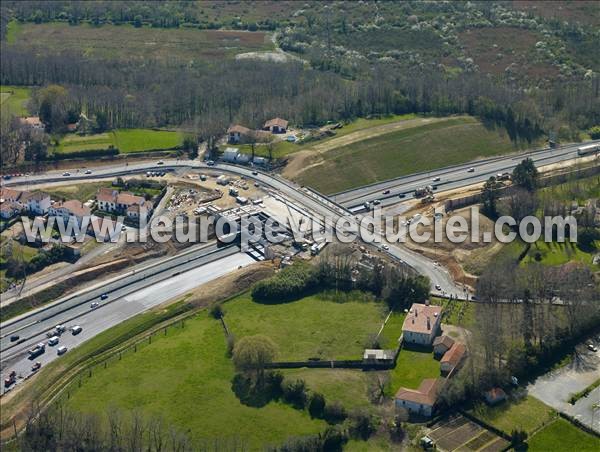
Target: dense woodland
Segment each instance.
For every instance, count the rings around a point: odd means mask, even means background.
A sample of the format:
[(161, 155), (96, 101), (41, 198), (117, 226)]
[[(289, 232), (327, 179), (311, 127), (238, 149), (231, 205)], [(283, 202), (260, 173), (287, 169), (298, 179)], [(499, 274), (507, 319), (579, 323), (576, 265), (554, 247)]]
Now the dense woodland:
[[(233, 121), (257, 127), (267, 117), (282, 116), (301, 126), (319, 125), (328, 121), (349, 120), (357, 117), (409, 113), (440, 115), (466, 113), (478, 116), (484, 121), (505, 127), (513, 140), (530, 141), (548, 135), (567, 140), (577, 139), (580, 132), (600, 123), (600, 79), (594, 71), (584, 77), (574, 69), (569, 75), (532, 85), (532, 81), (508, 77), (498, 77), (468, 68), (449, 68), (439, 63), (440, 58), (450, 58), (455, 50), (444, 51), (448, 55), (432, 53), (440, 34), (423, 26), (416, 30), (412, 13), (416, 12), (427, 18), (440, 14), (469, 15), (464, 11), (423, 4), (385, 4), (390, 24), (382, 24), (380, 29), (413, 34), (410, 40), (394, 38), (379, 44), (391, 49), (414, 42), (415, 51), (390, 58), (372, 50), (379, 35), (361, 41), (364, 49), (353, 45), (363, 32), (357, 19), (371, 10), (344, 3), (344, 15), (314, 15), (324, 3), (313, 2), (314, 9), (294, 10), (290, 4), (287, 17), (261, 10), (267, 2), (257, 4), (257, 14), (269, 19), (268, 25), (259, 18), (253, 23), (246, 19), (253, 13), (236, 1), (231, 4), (236, 20), (207, 23), (204, 19), (218, 17), (218, 2), (162, 2), (158, 3), (135, 2), (2, 2), (2, 47), (0, 80), (2, 84), (41, 87), (53, 84), (63, 86), (67, 95), (61, 99), (61, 108), (66, 111), (85, 111), (89, 117), (100, 117), (105, 128), (175, 126), (195, 132), (200, 139), (210, 139), (222, 134)], [(98, 25), (127, 23), (139, 27), (167, 27), (276, 29), (288, 25), (278, 44), (303, 58), (283, 63), (221, 59), (201, 63), (182, 60), (174, 56), (168, 60), (105, 58), (69, 51), (40, 53), (14, 42), (7, 42), (7, 24), (12, 20), (31, 22), (65, 21), (75, 25), (84, 22)], [(492, 26), (498, 12), (480, 5)], [(32, 111), (40, 111), (40, 97), (35, 95), (30, 107)], [(3, 142), (2, 153), (11, 162), (16, 152), (9, 152)], [(9, 118), (3, 118), (3, 129), (7, 134), (11, 127)], [(345, 40), (350, 48), (342, 52), (339, 44)], [(436, 37), (426, 48), (422, 47), (434, 33)], [(581, 40), (590, 38), (584, 30)]]

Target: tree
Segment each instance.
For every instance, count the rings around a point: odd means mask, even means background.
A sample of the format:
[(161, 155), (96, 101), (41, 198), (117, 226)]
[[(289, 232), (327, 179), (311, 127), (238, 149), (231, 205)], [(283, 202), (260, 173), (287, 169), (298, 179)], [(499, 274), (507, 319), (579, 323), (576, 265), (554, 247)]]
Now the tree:
[(323, 416), (326, 403), (323, 395), (319, 393), (314, 393), (310, 396), (308, 409), (309, 413), (312, 418), (322, 418)]
[(302, 409), (306, 406), (307, 400), (306, 385), (304, 380), (299, 379), (287, 382), (283, 386), (283, 397), (285, 401), (291, 404), (298, 409)]
[(600, 139), (600, 125), (596, 125), (596, 126), (591, 127), (588, 132), (591, 138), (594, 139)]
[(514, 168), (512, 176), (513, 180), (516, 184), (521, 186), (527, 190), (531, 192), (537, 188), (538, 174), (537, 168), (535, 166), (534, 162), (530, 158), (526, 158)]
[(40, 89), (35, 95), (39, 103), (39, 115), (41, 120), (46, 126), (49, 131), (59, 131), (64, 128), (68, 118), (68, 92), (64, 87), (56, 85), (51, 85)]
[(266, 365), (272, 362), (276, 354), (276, 346), (271, 339), (263, 335), (256, 335), (254, 336), (246, 336), (241, 339), (235, 344), (233, 352), (233, 361), (237, 369), (243, 372), (254, 373), (256, 382), (261, 382), (264, 375), (264, 370)]
[(498, 189), (502, 186), (495, 177), (490, 177), (485, 183), (482, 191), (483, 211), (484, 214), (491, 218), (497, 217), (497, 207), (496, 203), (498, 198)]

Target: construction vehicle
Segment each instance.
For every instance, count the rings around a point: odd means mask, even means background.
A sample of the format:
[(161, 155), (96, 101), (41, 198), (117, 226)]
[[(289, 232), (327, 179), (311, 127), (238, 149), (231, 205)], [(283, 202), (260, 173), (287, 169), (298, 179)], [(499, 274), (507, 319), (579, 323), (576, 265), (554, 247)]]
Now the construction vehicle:
[(420, 187), (415, 190), (415, 197), (420, 198), (426, 196), (431, 195), (433, 191), (433, 187), (430, 185), (424, 187)]
[(45, 351), (45, 345), (42, 341), (41, 343), (38, 343), (35, 347), (28, 351), (30, 359), (34, 358), (44, 353)]
[(435, 201), (435, 198), (433, 194), (429, 194), (421, 199), (421, 204), (425, 204), (432, 203)]

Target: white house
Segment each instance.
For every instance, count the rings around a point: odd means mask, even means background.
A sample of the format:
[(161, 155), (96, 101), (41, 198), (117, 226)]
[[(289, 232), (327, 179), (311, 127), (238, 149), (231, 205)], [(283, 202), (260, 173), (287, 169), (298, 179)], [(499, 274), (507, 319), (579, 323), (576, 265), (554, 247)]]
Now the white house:
[(48, 212), (49, 216), (53, 216), (58, 218), (62, 218), (65, 222), (68, 222), (70, 218), (74, 218), (80, 226), (84, 217), (92, 215), (90, 208), (84, 205), (79, 200), (69, 200), (64, 202), (57, 202), (50, 206)]
[(51, 200), (50, 195), (40, 192), (35, 192), (23, 196), (24, 200), (23, 199), (24, 205), (26, 202), (26, 209), (30, 212), (35, 215), (43, 215), (47, 213), (51, 205)]
[(251, 131), (249, 128), (239, 125), (233, 125), (228, 128), (227, 132), (228, 136), (228, 143), (238, 143), (242, 142), (245, 138), (250, 135)]
[(415, 303), (411, 307), (409, 312), (404, 321), (402, 329), (403, 337), (403, 342), (421, 345), (432, 345), (433, 340), (438, 334), (440, 330), (441, 317), (442, 307)]
[(152, 202), (146, 200), (144, 197), (135, 195), (129, 192), (121, 192), (108, 188), (100, 188), (96, 196), (96, 200), (98, 204), (98, 208), (103, 211), (108, 212), (124, 213), (131, 218), (139, 218), (140, 213), (147, 217), (153, 207)]
[(427, 417), (431, 417), (441, 385), (440, 381), (437, 379), (424, 379), (417, 390), (405, 388), (400, 388), (396, 394), (395, 399), (395, 404), (396, 408), (401, 408), (406, 409), (409, 413)]

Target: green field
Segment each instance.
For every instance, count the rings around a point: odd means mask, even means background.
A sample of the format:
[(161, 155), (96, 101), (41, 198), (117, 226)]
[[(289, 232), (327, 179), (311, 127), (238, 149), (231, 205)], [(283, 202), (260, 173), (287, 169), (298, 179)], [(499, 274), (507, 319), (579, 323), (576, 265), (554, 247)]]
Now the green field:
[(369, 378), (375, 378), (374, 372), (364, 372), (360, 370), (344, 369), (316, 369), (302, 368), (300, 369), (291, 369), (283, 371), (285, 377), (291, 380), (296, 379), (303, 379), (311, 391), (320, 392), (325, 398), (328, 403), (336, 401), (341, 403), (347, 409), (371, 407), (368, 396)]
[(120, 154), (127, 153), (143, 152), (157, 150), (166, 150), (175, 148), (179, 146), (183, 143), (183, 134), (179, 132), (175, 131), (144, 129), (119, 129), (114, 131), (99, 134), (85, 135), (68, 134), (60, 138), (59, 144), (54, 149), (55, 153), (62, 154), (103, 149), (107, 149), (112, 146), (118, 149)]
[(111, 181), (106, 182), (84, 183), (71, 185), (59, 186), (52, 188), (45, 189), (44, 191), (56, 199), (75, 199), (84, 202), (95, 198), (95, 196), (99, 188), (108, 187), (112, 186)]
[[(542, 239), (533, 244), (525, 258), (521, 261), (521, 265), (526, 265), (530, 263), (537, 262), (550, 266), (556, 266), (565, 264), (569, 262), (580, 262), (593, 268), (593, 254), (581, 250), (576, 244), (568, 242), (562, 243), (553, 242), (547, 243)], [(535, 257), (539, 254), (541, 258), (539, 261)]]
[(417, 389), (424, 378), (435, 378), (440, 377), (440, 365), (439, 361), (435, 360), (432, 353), (417, 351), (403, 348), (400, 352), (398, 356), (395, 368), (390, 371), (390, 386), (388, 389), (388, 395), (393, 397), (401, 386), (411, 389)]
[(183, 59), (187, 63), (194, 61), (216, 60), (226, 57), (232, 57), (239, 53), (272, 49), (273, 45), (266, 32), (229, 31), (217, 30), (200, 30), (192, 28), (167, 29), (146, 27), (136, 28), (130, 25), (104, 25), (99, 27), (83, 24), (75, 26), (56, 22), (39, 24), (24, 23), (10, 29), (9, 46), (16, 49), (32, 50), (41, 54), (71, 52), (81, 53), (89, 58), (142, 59), (153, 58), (163, 60)]
[(518, 400), (509, 400), (493, 407), (481, 403), (471, 410), (471, 414), (477, 417), (483, 421), (509, 434), (514, 430), (523, 430), (530, 433), (550, 421), (555, 415), (553, 409), (531, 396), (526, 397)]
[(26, 104), (31, 94), (31, 90), (25, 87), (21, 87), (2, 85), (0, 87), (0, 102), (2, 115), (26, 116), (29, 114), (27, 109)]
[(119, 129), (113, 132), (115, 147), (118, 147), (120, 153), (127, 153), (140, 152), (152, 150), (170, 149), (181, 145), (183, 141), (183, 135), (179, 132), (171, 131), (140, 129)]
[(313, 187), (324, 193), (333, 193), (375, 182), (413, 173), (430, 170), (454, 164), (466, 162), (477, 158), (509, 153), (516, 150), (505, 131), (500, 129), (492, 130), (485, 127), (474, 118), (462, 117), (388, 133), (353, 143), (327, 152), (323, 154), (324, 162), (301, 173), (298, 178), (300, 183)]
[(247, 335), (263, 334), (271, 338), (278, 347), (277, 361), (309, 360), (309, 358), (332, 359), (362, 359), (363, 351), (370, 335), (377, 333), (384, 318), (382, 306), (373, 302), (353, 301), (338, 303), (324, 299), (318, 295), (306, 297), (293, 302), (274, 305), (266, 305), (253, 302), (251, 297), (248, 293), (224, 304), (226, 322), (230, 330), (238, 339)]
[(581, 452), (591, 452), (600, 450), (600, 439), (577, 428), (565, 419), (559, 418), (532, 436), (528, 441), (528, 450), (532, 452), (560, 452), (565, 451), (568, 447)]
[(202, 313), (187, 321), (184, 329), (179, 329), (163, 339), (160, 334), (153, 343), (125, 356), (121, 361), (115, 361), (105, 369), (99, 369), (72, 394), (68, 403), (74, 409), (87, 413), (104, 413), (112, 406), (127, 410), (137, 409), (147, 416), (157, 416), (189, 435), (194, 441), (217, 439), (224, 440), (236, 438), (243, 440), (248, 449), (256, 450), (268, 444), (279, 444), (290, 436), (312, 434), (324, 430), (325, 422), (310, 419), (309, 414), (278, 402), (272, 402), (261, 408), (252, 408), (241, 404), (231, 389), (231, 383), (234, 373), (233, 363), (226, 356), (226, 343), (221, 323)]

